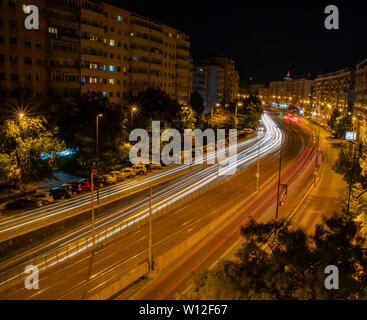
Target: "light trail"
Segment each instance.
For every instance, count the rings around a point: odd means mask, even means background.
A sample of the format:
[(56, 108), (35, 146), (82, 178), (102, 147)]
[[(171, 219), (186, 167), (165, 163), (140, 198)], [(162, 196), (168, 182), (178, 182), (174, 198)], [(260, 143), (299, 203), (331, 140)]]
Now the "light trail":
[[(220, 175), (222, 176), (228, 173), (235, 172), (237, 167), (245, 167), (256, 161), (257, 155), (258, 145), (261, 144), (261, 152), (260, 156), (263, 157), (272, 153), (279, 149), (282, 142), (283, 135), (279, 129), (267, 114), (263, 114), (262, 120), (266, 130), (264, 136), (254, 138), (244, 142), (247, 145), (254, 141), (259, 143), (252, 145), (243, 151), (234, 156), (237, 162), (232, 163), (231, 158), (225, 160), (220, 163), (222, 165), (226, 164), (228, 165), (220, 170)], [(153, 200), (152, 211), (153, 214), (174, 202), (179, 200), (214, 181), (217, 179), (217, 170), (216, 166), (211, 166), (190, 177), (178, 182), (174, 187), (169, 187), (167, 191), (160, 192), (160, 194), (155, 196)], [(131, 209), (124, 208), (114, 213), (114, 217), (109, 216), (101, 221), (97, 221), (96, 231), (100, 230), (134, 213), (134, 215), (120, 222), (118, 229), (114, 226), (106, 229), (105, 234), (97, 239), (96, 243), (101, 242), (119, 232), (148, 217), (149, 213), (147, 206), (148, 202), (145, 201)], [(37, 266), (40, 270), (44, 270), (52, 266), (62, 262), (92, 247), (93, 243), (90, 238), (83, 246), (79, 246), (76, 251), (73, 247), (67, 249), (73, 251), (62, 257), (53, 256), (47, 262), (41, 261)], [(89, 225), (82, 227), (89, 230), (80, 234), (37, 256), (30, 259), (27, 263), (46, 255), (76, 241), (81, 238), (91, 236), (90, 226)], [(19, 275), (6, 279), (6, 282), (19, 277)], [(209, 154), (207, 158), (215, 156)], [(135, 213), (141, 209), (142, 211)]]

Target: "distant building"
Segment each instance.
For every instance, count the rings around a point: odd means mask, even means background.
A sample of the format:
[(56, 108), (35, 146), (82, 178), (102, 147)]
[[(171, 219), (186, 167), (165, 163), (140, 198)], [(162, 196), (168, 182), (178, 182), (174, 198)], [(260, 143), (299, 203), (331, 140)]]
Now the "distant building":
[(311, 89), (314, 83), (313, 80), (304, 79), (304, 78), (292, 80), (291, 81), (288, 73), (287, 78), (290, 80), (277, 81), (270, 82), (268, 94), (268, 98), (271, 103), (275, 103), (279, 104), (299, 106), (305, 108), (307, 108), (311, 103), (310, 99), (311, 95)]
[(219, 56), (211, 56), (203, 60), (202, 63), (206, 65), (218, 66), (222, 68), (224, 75), (224, 83), (223, 100), (223, 104), (226, 105), (234, 102), (238, 99), (239, 89), (239, 74), (235, 67), (235, 62), (231, 59), (223, 56), (217, 55)]
[(224, 105), (225, 79), (225, 73), (223, 68), (219, 65), (211, 64), (207, 64), (209, 60), (205, 59), (203, 60), (199, 60), (194, 64), (193, 73), (193, 85), (192, 92), (198, 92), (202, 97), (204, 102), (205, 114), (210, 113), (213, 108)]

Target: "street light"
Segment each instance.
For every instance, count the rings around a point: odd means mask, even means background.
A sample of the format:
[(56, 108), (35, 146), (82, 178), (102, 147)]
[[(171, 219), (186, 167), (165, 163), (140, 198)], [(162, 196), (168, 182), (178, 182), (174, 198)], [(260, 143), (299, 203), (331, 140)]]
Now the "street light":
[(237, 122), (238, 107), (242, 107), (243, 105), (243, 103), (239, 102), (236, 104), (235, 117), (235, 128), (237, 128), (237, 124), (238, 120)]
[[(96, 165), (97, 173), (98, 175), (99, 163), (99, 119), (103, 117), (103, 114), (98, 114), (96, 117)], [(99, 186), (97, 183), (97, 201), (99, 201)]]
[(24, 118), (25, 114), (24, 116), (24, 113), (19, 113), (18, 115), (20, 119)]
[(131, 109), (131, 131), (133, 128), (133, 116), (134, 112), (137, 112), (138, 110), (137, 106), (132, 106)]

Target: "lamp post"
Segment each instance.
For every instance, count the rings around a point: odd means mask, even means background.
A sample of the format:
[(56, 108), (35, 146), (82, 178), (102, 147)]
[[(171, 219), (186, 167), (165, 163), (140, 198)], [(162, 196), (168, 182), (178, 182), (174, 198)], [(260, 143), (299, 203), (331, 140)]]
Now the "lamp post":
[(352, 162), (352, 166), (350, 175), (349, 188), (348, 202), (347, 207), (347, 215), (349, 215), (350, 207), (351, 196), (352, 192), (354, 171), (355, 162), (356, 152), (356, 144), (352, 141), (348, 141), (353, 144), (353, 149)]
[(138, 110), (136, 106), (132, 106), (134, 107), (131, 107), (131, 131), (133, 128), (133, 118), (134, 112), (136, 112)]
[[(97, 173), (98, 175), (99, 161), (99, 119), (102, 118), (103, 114), (98, 114), (96, 117), (96, 165)], [(99, 201), (99, 185), (97, 182), (97, 201)]]
[(238, 112), (238, 107), (240, 107), (244, 105), (240, 102), (239, 101), (236, 105), (235, 114), (235, 128), (237, 128), (237, 124), (238, 120), (237, 118)]

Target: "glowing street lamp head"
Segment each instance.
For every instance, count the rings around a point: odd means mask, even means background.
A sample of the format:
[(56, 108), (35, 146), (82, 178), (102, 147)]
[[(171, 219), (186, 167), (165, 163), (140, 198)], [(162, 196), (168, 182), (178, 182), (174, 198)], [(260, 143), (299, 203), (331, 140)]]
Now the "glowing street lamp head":
[(19, 115), (18, 115), (20, 119), (24, 118), (25, 114), (23, 113), (19, 113)]
[(103, 114), (98, 114), (97, 117), (99, 118), (103, 117)]

